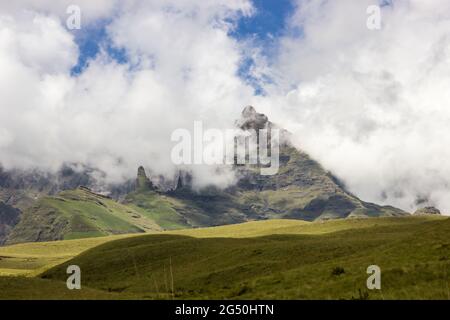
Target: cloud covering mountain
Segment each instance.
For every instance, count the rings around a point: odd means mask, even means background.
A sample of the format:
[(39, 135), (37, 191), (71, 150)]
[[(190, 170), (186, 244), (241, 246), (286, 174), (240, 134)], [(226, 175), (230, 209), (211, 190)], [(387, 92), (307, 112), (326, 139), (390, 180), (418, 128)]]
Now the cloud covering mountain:
[[(73, 1), (42, 1), (20, 0), (0, 3), (0, 161), (6, 169), (39, 167), (46, 170), (57, 170), (64, 162), (81, 163), (104, 170), (109, 181), (119, 181), (133, 176), (137, 167), (141, 164), (158, 174), (173, 175), (176, 169), (170, 160), (170, 133), (177, 128), (192, 128), (194, 120), (203, 120), (208, 127), (230, 128), (244, 105), (253, 104), (274, 122), (290, 130), (299, 146), (317, 159), (344, 181), (350, 190), (365, 200), (395, 205), (412, 211), (421, 200), (450, 213), (450, 149), (446, 147), (450, 142), (450, 35), (450, 2), (442, 0), (425, 1), (413, 0), (382, 2), (382, 30), (368, 30), (366, 8), (374, 1), (299, 1), (286, 22), (285, 33), (274, 41), (275, 48), (268, 53), (256, 40), (235, 38), (231, 34), (239, 20), (258, 13), (250, 1), (239, 0), (175, 1), (77, 1), (82, 10), (82, 29), (78, 31), (67, 30), (65, 23), (67, 6)], [(102, 41), (100, 51), (79, 74), (72, 73), (81, 53), (76, 38), (99, 23), (105, 25), (107, 43)], [(211, 182), (221, 185), (232, 183), (234, 179), (217, 174), (214, 168), (200, 166), (192, 169), (200, 184)], [(125, 63), (111, 56), (108, 45), (125, 52)], [(242, 65), (250, 58), (254, 61), (247, 74), (252, 81), (241, 75)], [(264, 95), (256, 94), (252, 86), (256, 82)]]

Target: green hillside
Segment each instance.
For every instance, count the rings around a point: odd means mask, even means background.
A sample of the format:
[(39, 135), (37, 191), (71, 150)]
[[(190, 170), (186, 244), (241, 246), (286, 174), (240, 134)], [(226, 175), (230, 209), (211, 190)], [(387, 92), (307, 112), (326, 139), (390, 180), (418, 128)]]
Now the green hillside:
[[(187, 189), (187, 197), (179, 197), (186, 193), (178, 191), (179, 192), (161, 192), (155, 187), (147, 176), (144, 167), (139, 167), (134, 190), (126, 195), (123, 201), (124, 204), (130, 207), (153, 220), (164, 229), (168, 230), (175, 229), (179, 229), (192, 227), (209, 226), (215, 223), (220, 224), (221, 220), (214, 221), (212, 216), (201, 208), (197, 200), (201, 195), (192, 192), (190, 188)], [(216, 209), (220, 206), (215, 201)]]
[(49, 196), (42, 198), (34, 205), (23, 213), (21, 220), (12, 231), (7, 240), (8, 244), (23, 242), (45, 241), (103, 236), (114, 234), (139, 233), (162, 230), (151, 218), (133, 209), (106, 197), (93, 193), (84, 187), (74, 190), (62, 192), (56, 196)]
[[(390, 299), (399, 298), (448, 298), (448, 280), (450, 245), (450, 219), (391, 218), (374, 220), (370, 224), (362, 220), (363, 226), (355, 227), (355, 221), (347, 228), (333, 222), (306, 224), (295, 226), (282, 226), (281, 228), (297, 228), (297, 232), (242, 238), (247, 230), (253, 230), (244, 225), (239, 238), (222, 238), (230, 232), (219, 228), (217, 238), (198, 238), (179, 235), (152, 235), (114, 241), (88, 251), (58, 267), (45, 272), (43, 278), (62, 280), (66, 278), (65, 269), (67, 264), (77, 264), (83, 269), (85, 286), (101, 290), (131, 294), (141, 298), (168, 298), (172, 293), (166, 282), (170, 280), (173, 273), (174, 292), (175, 298), (194, 298), (303, 299), (344, 299), (359, 298), (359, 290), (365, 293), (366, 268), (374, 263), (382, 268), (383, 288), (381, 292), (374, 291), (368, 292), (370, 297)], [(342, 267), (345, 273), (333, 276), (333, 268)], [(323, 225), (331, 224), (326, 232)], [(236, 228), (232, 233), (240, 233)], [(269, 234), (269, 230), (260, 233)]]
[(67, 290), (64, 283), (35, 278), (5, 277), (0, 277), (0, 283), (1, 299), (14, 300), (26, 299), (27, 300), (38, 300), (42, 299), (49, 300), (67, 300), (72, 299), (83, 300), (90, 299), (94, 300), (117, 299), (121, 299), (126, 298), (126, 295), (121, 295), (88, 288), (84, 288), (81, 290)]
[[(74, 257), (55, 267), (52, 263), (42, 266), (38, 270), (48, 269), (42, 275), (43, 297), (55, 297), (55, 291), (64, 294), (67, 264), (76, 264), (81, 266), (83, 289), (72, 298), (90, 298), (94, 292), (97, 298), (127, 298), (148, 299), (201, 299), (205, 298), (222, 299), (392, 299), (449, 299), (450, 249), (450, 219), (443, 217), (401, 217), (336, 220), (321, 222), (311, 222), (284, 220), (261, 221), (229, 226), (173, 231), (120, 239), (112, 238), (105, 242), (102, 238), (30, 244), (0, 248), (0, 256), (5, 257), (20, 253), (24, 259), (27, 255), (54, 251), (46, 248), (56, 242), (61, 247), (54, 252), (64, 252), (65, 245)], [(16, 297), (29, 298), (37, 289), (26, 290), (27, 279), (20, 277), (0, 277), (0, 298), (7, 298), (10, 291)], [(367, 277), (366, 268), (374, 264), (380, 266), (382, 273), (382, 291), (368, 290), (365, 285)], [(47, 285), (55, 288), (53, 294), (45, 293)], [(0, 270), (7, 264), (8, 258), (0, 260)], [(76, 244), (91, 240), (100, 241), (96, 244)], [(32, 277), (29, 284), (31, 288), (38, 281)]]
[(182, 215), (177, 210), (177, 208), (183, 207), (183, 204), (177, 200), (150, 190), (138, 190), (127, 195), (124, 201), (126, 205), (142, 215), (154, 221), (164, 229), (177, 229), (191, 227), (190, 222)]

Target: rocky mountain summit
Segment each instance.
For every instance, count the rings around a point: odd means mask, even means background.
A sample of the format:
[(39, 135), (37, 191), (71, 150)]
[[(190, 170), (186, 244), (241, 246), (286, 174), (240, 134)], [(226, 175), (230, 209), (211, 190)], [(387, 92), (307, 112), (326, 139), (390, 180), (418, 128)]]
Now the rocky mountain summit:
[[(197, 212), (199, 216), (207, 218), (204, 223), (213, 225), (274, 218), (282, 218), (301, 219), (310, 221), (328, 219), (362, 217), (407, 215), (404, 211), (388, 206), (382, 206), (362, 201), (346, 190), (345, 186), (331, 173), (327, 171), (316, 161), (304, 152), (295, 148), (289, 141), (290, 133), (281, 128), (279, 153), (280, 167), (276, 174), (267, 176), (261, 175), (259, 170), (250, 165), (234, 167), (238, 180), (237, 184), (224, 190), (212, 188), (198, 192), (186, 187), (190, 183), (178, 182), (185, 187), (176, 189), (171, 196), (189, 203), (190, 210)], [(243, 110), (241, 119), (236, 122), (237, 126), (244, 130), (251, 129), (255, 130), (277, 128), (266, 115), (258, 113), (251, 105)]]
[(414, 214), (415, 215), (421, 216), (422, 215), (441, 215), (441, 214), (440, 210), (434, 207), (430, 206), (422, 208), (421, 208), (415, 211)]
[(145, 170), (143, 166), (140, 166), (138, 169), (137, 177), (136, 182), (136, 187), (135, 187), (137, 190), (142, 189), (155, 190), (155, 188), (153, 184), (147, 176)]
[(236, 126), (244, 130), (252, 129), (257, 130), (267, 128), (271, 125), (266, 115), (257, 112), (253, 106), (248, 106), (243, 109), (241, 119), (236, 121)]

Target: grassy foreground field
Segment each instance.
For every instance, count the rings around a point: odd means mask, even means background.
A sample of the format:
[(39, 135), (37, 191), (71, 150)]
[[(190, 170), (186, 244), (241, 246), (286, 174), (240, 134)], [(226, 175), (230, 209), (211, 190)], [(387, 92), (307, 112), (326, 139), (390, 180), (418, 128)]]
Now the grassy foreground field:
[(107, 242), (118, 239), (136, 236), (135, 234), (129, 234), (125, 235), (120, 235), (101, 237), (72, 240), (44, 242), (26, 243), (0, 247), (0, 276), (36, 276), (52, 267), (62, 263), (89, 249)]
[[(449, 281), (450, 267), (450, 219), (439, 217), (403, 217), (338, 220), (311, 223), (297, 220), (273, 220), (210, 228), (172, 231), (148, 235), (118, 236), (44, 243), (23, 244), (0, 248), (0, 271), (4, 276), (0, 277), (0, 298), (33, 299), (130, 299), (299, 299), (450, 299)], [(78, 264), (82, 271), (82, 290), (69, 291), (65, 285), (67, 265)], [(374, 264), (380, 266), (382, 274), (382, 290), (370, 290), (366, 289), (367, 267)]]

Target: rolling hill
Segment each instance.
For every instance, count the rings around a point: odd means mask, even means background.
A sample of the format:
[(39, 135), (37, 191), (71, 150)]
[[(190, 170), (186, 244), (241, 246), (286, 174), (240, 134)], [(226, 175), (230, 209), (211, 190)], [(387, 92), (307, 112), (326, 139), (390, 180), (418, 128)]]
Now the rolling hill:
[[(162, 299), (412, 299), (449, 299), (450, 244), (448, 236), (450, 229), (450, 219), (443, 217), (428, 217), (405, 217), (352, 219), (309, 222), (294, 220), (276, 220), (252, 222), (237, 225), (207, 228), (169, 231), (150, 235), (119, 236), (100, 238), (14, 245), (0, 248), (0, 270), (19, 270), (26, 262), (25, 257), (41, 257), (41, 265), (33, 269), (28, 265), (27, 272), (15, 274), (28, 274), (31, 278), (0, 276), (0, 298), (25, 298), (36, 297), (37, 292), (42, 292), (41, 298), (53, 298)], [(66, 268), (72, 264), (80, 265), (82, 272), (82, 290), (69, 293), (65, 286)], [(367, 277), (366, 268), (374, 264), (380, 266), (382, 273), (382, 290), (367, 290), (365, 285)], [(52, 251), (62, 264), (55, 266), (55, 260), (51, 261)], [(14, 265), (8, 256), (23, 258)], [(64, 258), (60, 256), (64, 251), (69, 253)], [(46, 265), (44, 259), (50, 259)]]
[(107, 197), (96, 194), (85, 188), (81, 187), (75, 190), (64, 191), (55, 196), (44, 197), (24, 213), (20, 221), (9, 235), (6, 242), (9, 244), (23, 242), (48, 241), (54, 240), (71, 239), (103, 236), (115, 234), (139, 233), (162, 230), (149, 216), (121, 204)]

